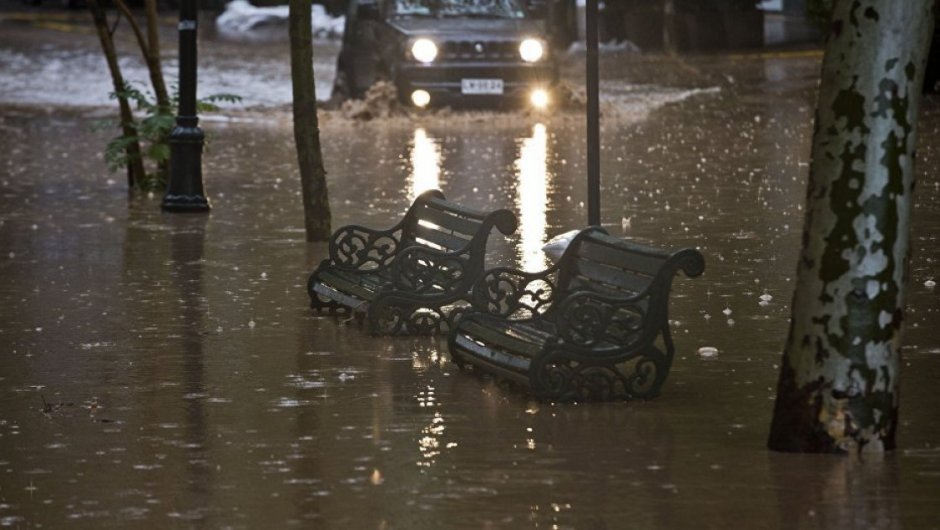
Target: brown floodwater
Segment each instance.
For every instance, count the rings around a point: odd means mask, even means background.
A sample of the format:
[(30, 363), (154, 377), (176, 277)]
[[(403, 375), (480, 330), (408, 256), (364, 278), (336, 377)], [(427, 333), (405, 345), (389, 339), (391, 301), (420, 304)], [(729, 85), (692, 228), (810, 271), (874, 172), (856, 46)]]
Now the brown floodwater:
[[(671, 318), (678, 354), (661, 396), (651, 402), (549, 405), (458, 370), (439, 339), (369, 338), (355, 323), (310, 313), (305, 278), (326, 252), (325, 243), (305, 244), (290, 117), (283, 109), (235, 110), (202, 123), (209, 137), (203, 172), (213, 209), (208, 217), (162, 214), (158, 197), (128, 196), (121, 174), (108, 174), (100, 152), (108, 133), (92, 130), (101, 108), (5, 105), (0, 119), (0, 528), (589, 528), (940, 528), (940, 421), (933, 392), (940, 377), (940, 342), (935, 329), (940, 300), (936, 287), (940, 217), (940, 99), (927, 97), (922, 116), (897, 452), (867, 459), (779, 454), (765, 449), (799, 246), (818, 53), (691, 57), (685, 61), (611, 53), (603, 57), (602, 218), (610, 232), (660, 246), (697, 246), (706, 257), (706, 275), (674, 283)], [(437, 186), (451, 199), (480, 208), (508, 207), (520, 217), (518, 234), (492, 244), (491, 265), (545, 266), (540, 248), (549, 237), (585, 225), (583, 121), (577, 112), (448, 114), (354, 123), (335, 111), (323, 114), (322, 134), (335, 224), (391, 225), (420, 191)], [(566, 76), (575, 84), (581, 63), (578, 56), (568, 58)], [(698, 356), (705, 346), (717, 348), (718, 356)]]

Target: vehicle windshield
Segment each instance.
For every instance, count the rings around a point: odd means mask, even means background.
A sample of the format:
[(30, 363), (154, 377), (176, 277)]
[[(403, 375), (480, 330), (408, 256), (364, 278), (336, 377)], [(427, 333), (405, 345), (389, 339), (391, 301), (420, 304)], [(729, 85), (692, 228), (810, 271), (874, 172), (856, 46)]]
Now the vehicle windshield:
[(524, 18), (525, 13), (518, 0), (394, 0), (394, 16), (444, 17), (474, 17), (497, 18)]

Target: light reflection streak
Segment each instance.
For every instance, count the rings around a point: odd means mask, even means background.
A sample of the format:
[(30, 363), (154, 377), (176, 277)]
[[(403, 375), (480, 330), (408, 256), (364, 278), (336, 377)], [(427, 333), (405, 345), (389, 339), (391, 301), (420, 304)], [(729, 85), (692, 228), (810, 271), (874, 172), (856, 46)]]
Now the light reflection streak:
[(516, 200), (519, 213), (520, 255), (522, 269), (529, 271), (543, 270), (549, 266), (549, 262), (541, 247), (546, 243), (548, 186), (547, 155), (547, 136), (546, 127), (539, 123), (533, 126), (532, 136), (523, 140), (516, 164), (518, 179)]
[(428, 137), (424, 128), (416, 128), (414, 134), (411, 153), (411, 161), (412, 171), (410, 177), (409, 202), (414, 201), (417, 196), (430, 189), (440, 189), (441, 157), (441, 147), (438, 141)]

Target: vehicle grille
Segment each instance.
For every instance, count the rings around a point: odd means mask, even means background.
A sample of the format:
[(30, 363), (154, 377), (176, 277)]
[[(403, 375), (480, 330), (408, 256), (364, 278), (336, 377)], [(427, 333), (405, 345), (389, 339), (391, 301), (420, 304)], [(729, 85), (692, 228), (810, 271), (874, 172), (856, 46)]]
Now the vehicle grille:
[(442, 57), (447, 60), (477, 60), (502, 61), (519, 59), (519, 54), (518, 49), (519, 43), (511, 41), (494, 42), (480, 41), (458, 41), (454, 42), (447, 42), (444, 47)]

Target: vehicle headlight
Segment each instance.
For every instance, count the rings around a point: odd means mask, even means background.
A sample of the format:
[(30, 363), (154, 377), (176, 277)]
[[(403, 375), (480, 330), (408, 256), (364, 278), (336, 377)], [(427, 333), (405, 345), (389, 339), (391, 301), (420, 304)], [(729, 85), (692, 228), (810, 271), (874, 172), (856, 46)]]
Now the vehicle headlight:
[(519, 52), (522, 59), (527, 62), (535, 62), (541, 59), (544, 54), (544, 49), (543, 45), (538, 39), (529, 38), (522, 41), (519, 47)]
[(425, 38), (421, 38), (414, 41), (411, 48), (411, 52), (414, 58), (420, 62), (425, 63), (430, 63), (436, 58), (438, 51), (437, 47), (433, 41)]

